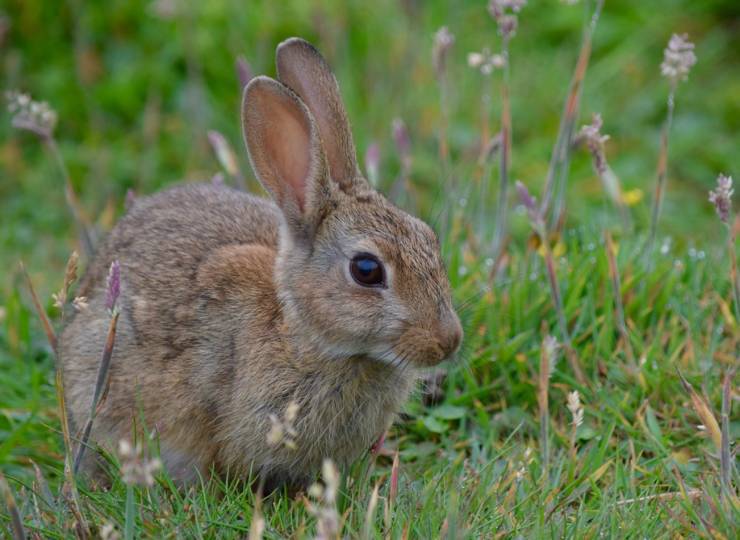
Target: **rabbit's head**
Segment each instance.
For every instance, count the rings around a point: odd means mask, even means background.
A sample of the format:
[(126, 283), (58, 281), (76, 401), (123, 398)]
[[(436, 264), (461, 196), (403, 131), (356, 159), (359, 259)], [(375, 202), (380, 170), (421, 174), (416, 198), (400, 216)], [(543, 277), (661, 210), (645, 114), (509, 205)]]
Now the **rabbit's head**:
[(363, 356), (395, 365), (431, 366), (453, 355), (462, 340), (462, 328), (451, 303), (450, 286), (440, 254), (439, 241), (429, 226), (394, 206), (369, 186), (358, 168), (353, 140), (335, 77), (321, 55), (308, 43), (295, 37), (277, 47), (278, 80), (257, 76), (245, 89), (243, 105), (243, 128), (251, 163), (262, 184), (272, 196), (283, 215), (275, 274), (277, 291), (290, 333), (300, 342), (329, 357)]

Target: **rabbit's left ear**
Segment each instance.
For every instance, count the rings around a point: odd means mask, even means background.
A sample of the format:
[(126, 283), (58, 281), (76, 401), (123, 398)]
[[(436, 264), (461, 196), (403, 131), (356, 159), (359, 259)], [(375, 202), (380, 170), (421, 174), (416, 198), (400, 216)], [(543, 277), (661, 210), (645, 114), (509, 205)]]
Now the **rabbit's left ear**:
[(333, 186), (328, 179), (326, 161), (316, 124), (309, 110), (297, 95), (283, 84), (268, 77), (261, 76), (253, 78), (245, 89), (242, 108), (242, 116), (244, 136), (251, 164), (259, 180), (271, 195), (279, 208), (295, 238), (310, 239), (331, 205)]
[(349, 122), (341, 97), (338, 84), (327, 62), (314, 46), (300, 38), (291, 38), (279, 44), (276, 53), (278, 79), (293, 90), (303, 100), (315, 119), (327, 158), (331, 177), (343, 191), (351, 191), (359, 187), (364, 188), (368, 187), (357, 165), (356, 153)]

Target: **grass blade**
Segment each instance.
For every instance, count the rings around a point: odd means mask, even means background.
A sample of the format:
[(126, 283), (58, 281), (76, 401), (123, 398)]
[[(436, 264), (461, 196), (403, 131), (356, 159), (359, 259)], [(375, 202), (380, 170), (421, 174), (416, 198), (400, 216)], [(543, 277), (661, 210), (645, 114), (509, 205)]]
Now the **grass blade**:
[(380, 482), (376, 482), (368, 504), (365, 520), (365, 525), (363, 533), (363, 539), (368, 540), (372, 539), (373, 523), (375, 518), (375, 514), (379, 498), (379, 494)]
[(615, 255), (616, 251), (610, 231), (604, 231), (605, 249), (606, 249), (609, 272), (612, 285), (618, 329), (621, 335), (624, 345), (628, 360), (633, 368), (637, 368), (628, 329), (626, 324), (622, 299), (620, 275)]
[(135, 518), (134, 491), (134, 485), (127, 485), (126, 490), (125, 515), (124, 530), (124, 540), (133, 540), (134, 536)]
[(0, 471), (0, 490), (2, 494), (11, 519), (11, 527), (14, 540), (24, 540), (27, 538), (20, 514), (10, 487), (7, 482), (5, 477)]
[(49, 319), (46, 313), (42, 307), (30, 277), (24, 264), (21, 261), (20, 267), (25, 279), (33, 301), (34, 307), (43, 327), (48, 341), (55, 354), (57, 353), (57, 337)]
[(730, 443), (729, 419), (731, 411), (731, 382), (734, 376), (735, 369), (731, 368), (725, 375), (722, 394), (721, 427), (720, 477), (723, 496), (728, 498), (734, 496), (731, 483), (734, 467), (734, 461), (731, 454)]
[(678, 369), (677, 370), (681, 382), (690, 397), (695, 410), (702, 422), (706, 430), (710, 436), (718, 452), (721, 452), (722, 444), (722, 437), (719, 425), (706, 400), (696, 392), (691, 384), (686, 380)]

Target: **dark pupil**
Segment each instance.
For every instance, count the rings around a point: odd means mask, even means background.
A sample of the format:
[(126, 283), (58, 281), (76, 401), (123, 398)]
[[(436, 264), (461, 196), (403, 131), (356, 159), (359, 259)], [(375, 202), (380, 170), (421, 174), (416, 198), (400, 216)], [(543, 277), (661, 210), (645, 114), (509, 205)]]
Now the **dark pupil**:
[(383, 271), (379, 262), (374, 258), (366, 256), (358, 256), (353, 259), (351, 263), (351, 272), (355, 280), (362, 285), (377, 285), (382, 284), (383, 278)]

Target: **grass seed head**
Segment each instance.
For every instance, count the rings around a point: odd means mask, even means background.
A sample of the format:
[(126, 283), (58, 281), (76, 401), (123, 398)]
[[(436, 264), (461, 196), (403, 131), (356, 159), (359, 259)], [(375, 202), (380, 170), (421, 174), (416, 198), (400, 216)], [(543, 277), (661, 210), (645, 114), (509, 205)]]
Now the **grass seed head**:
[(489, 12), (496, 22), (498, 27), (499, 32), (506, 41), (515, 35), (518, 24), (518, 19), (517, 15), (526, 4), (526, 0), (490, 0), (488, 7)]
[(542, 216), (535, 197), (531, 195), (526, 186), (521, 181), (517, 180), (515, 184), (516, 189), (520, 202), (524, 207), (533, 226), (542, 223)]
[(567, 394), (567, 407), (570, 412), (572, 416), (572, 425), (576, 428), (582, 425), (583, 420), (584, 412), (583, 406), (581, 405), (579, 392), (576, 390)]
[(106, 307), (112, 314), (117, 308), (117, 304), (120, 293), (120, 264), (118, 260), (114, 260), (111, 264), (107, 278), (106, 285)]
[(669, 79), (674, 86), (681, 81), (685, 81), (691, 68), (696, 63), (697, 58), (694, 52), (694, 44), (688, 40), (688, 34), (673, 34), (669, 41), (668, 45), (664, 50), (664, 59), (660, 66), (661, 74), (665, 77)]
[(336, 505), (336, 501), (339, 488), (340, 478), (339, 471), (331, 459), (324, 459), (322, 466), (323, 485), (315, 482), (309, 489), (308, 494), (314, 500), (308, 502), (308, 511), (317, 518), (316, 540), (334, 540), (339, 537), (340, 517)]
[(469, 67), (479, 70), (482, 75), (487, 76), (491, 74), (496, 69), (500, 69), (504, 67), (506, 63), (505, 57), (501, 54), (492, 54), (488, 48), (483, 48), (481, 52), (472, 52), (468, 54), (467, 61)]
[(584, 142), (587, 146), (592, 155), (595, 167), (599, 174), (604, 174), (608, 167), (605, 154), (605, 142), (609, 140), (609, 136), (601, 133), (603, 122), (600, 114), (594, 113), (592, 119), (592, 124), (583, 125), (578, 135), (578, 139)]
[(226, 172), (231, 176), (236, 176), (238, 173), (237, 159), (230, 145), (225, 137), (219, 132), (215, 130), (209, 130), (207, 136), (210, 144), (216, 155), (217, 159)]
[(547, 335), (542, 342), (542, 350), (543, 358), (547, 366), (547, 373), (543, 375), (547, 379), (551, 378), (553, 371), (558, 359), (558, 354), (560, 347), (560, 345), (555, 337), (551, 335)]
[(63, 283), (61, 290), (57, 293), (52, 294), (54, 304), (57, 308), (62, 309), (67, 301), (69, 290), (73, 283), (77, 280), (77, 276), (79, 256), (77, 252), (73, 251), (68, 260)]
[(297, 402), (291, 401), (288, 405), (281, 420), (276, 414), (270, 414), (268, 418), (271, 424), (271, 428), (267, 435), (267, 441), (269, 445), (274, 446), (281, 445), (290, 450), (296, 450), (297, 446), (295, 440), (297, 433), (294, 425), (300, 407)]
[(89, 306), (87, 297), (83, 296), (79, 296), (74, 298), (72, 303), (74, 308), (78, 312), (82, 312), (86, 310)]
[(136, 485), (150, 487), (154, 484), (154, 475), (161, 467), (161, 462), (159, 458), (155, 458), (149, 459), (143, 456), (141, 444), (137, 443), (135, 447), (126, 439), (119, 440), (119, 447), (118, 452), (121, 463), (121, 477), (124, 483), (128, 485)]
[(435, 34), (434, 39), (434, 43), (432, 51), (432, 58), (435, 71), (438, 79), (442, 79), (445, 73), (448, 54), (455, 42), (455, 37), (446, 26), (442, 26)]
[(727, 176), (723, 174), (719, 174), (717, 178), (717, 185), (716, 189), (710, 191), (708, 200), (714, 205), (718, 216), (723, 223), (729, 224), (729, 218), (732, 207), (732, 196), (734, 192), (733, 187), (733, 180), (731, 176)]
[(44, 138), (51, 138), (57, 122), (57, 113), (45, 102), (39, 102), (32, 100), (29, 95), (14, 90), (5, 93), (8, 111), (12, 114), (11, 122), (13, 127), (22, 130), (28, 131)]
[(113, 524), (109, 523), (105, 523), (100, 529), (100, 536), (101, 540), (120, 540), (121, 536), (119, 532), (118, 532)]

